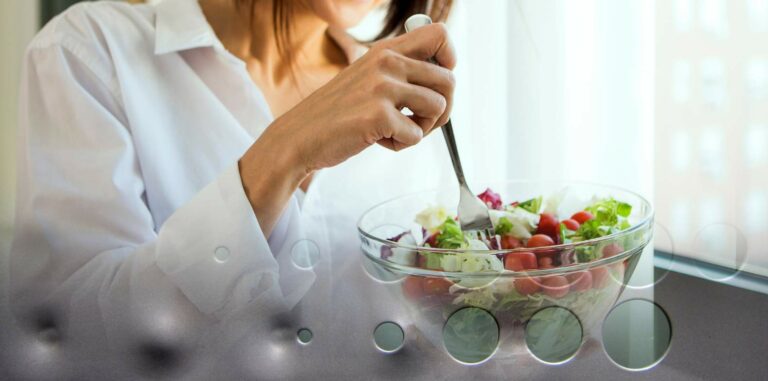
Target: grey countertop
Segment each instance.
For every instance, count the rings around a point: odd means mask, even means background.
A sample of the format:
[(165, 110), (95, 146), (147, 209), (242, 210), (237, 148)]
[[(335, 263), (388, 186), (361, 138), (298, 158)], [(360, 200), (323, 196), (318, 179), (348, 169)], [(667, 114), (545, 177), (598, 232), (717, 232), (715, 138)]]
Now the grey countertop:
[(758, 293), (674, 272), (670, 272), (655, 288), (655, 302), (665, 310), (672, 323), (672, 339), (669, 351), (663, 361), (654, 368), (638, 372), (632, 372), (621, 369), (610, 361), (600, 347), (595, 350), (581, 352), (577, 358), (567, 364), (548, 368), (535, 374), (533, 379), (552, 380), (768, 380), (768, 295)]

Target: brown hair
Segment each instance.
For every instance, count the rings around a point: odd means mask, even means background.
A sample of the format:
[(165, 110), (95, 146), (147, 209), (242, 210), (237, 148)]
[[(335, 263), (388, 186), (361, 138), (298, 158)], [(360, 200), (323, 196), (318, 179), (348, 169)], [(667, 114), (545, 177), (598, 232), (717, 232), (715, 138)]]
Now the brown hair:
[[(371, 42), (404, 33), (404, 22), (410, 16), (417, 13), (428, 14), (435, 22), (441, 22), (447, 19), (453, 0), (389, 0), (383, 28), (379, 34)], [(290, 40), (290, 18), (293, 4), (296, 0), (273, 0), (272, 15), (276, 45), (279, 51), (287, 58), (289, 62), (293, 62), (294, 53), (286, 49)], [(250, 14), (253, 14), (254, 3), (259, 0), (235, 0), (238, 6), (250, 4)]]

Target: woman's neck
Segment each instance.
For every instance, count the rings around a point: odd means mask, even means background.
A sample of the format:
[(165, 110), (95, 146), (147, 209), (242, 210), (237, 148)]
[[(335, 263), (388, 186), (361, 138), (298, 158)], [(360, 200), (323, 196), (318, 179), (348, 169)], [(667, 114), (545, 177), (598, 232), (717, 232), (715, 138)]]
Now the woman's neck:
[(290, 57), (281, 53), (277, 46), (273, 19), (272, 0), (254, 0), (252, 16), (250, 4), (237, 8), (234, 0), (199, 0), (200, 5), (208, 21), (227, 50), (244, 61), (252, 72), (256, 70), (261, 78), (274, 84), (279, 84), (291, 78), (292, 68), (310, 69), (332, 65), (338, 65), (341, 53), (339, 49), (327, 34), (328, 24), (317, 16), (300, 1), (291, 0), (292, 11), (290, 17), (290, 33), (283, 49), (293, 53)]

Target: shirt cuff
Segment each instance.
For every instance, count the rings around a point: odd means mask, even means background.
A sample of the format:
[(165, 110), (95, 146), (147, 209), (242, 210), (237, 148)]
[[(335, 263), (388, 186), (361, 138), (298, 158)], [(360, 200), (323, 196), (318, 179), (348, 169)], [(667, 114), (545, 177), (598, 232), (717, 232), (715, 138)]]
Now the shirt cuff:
[[(156, 264), (175, 284), (188, 299), (203, 313), (221, 315), (258, 299), (284, 303), (281, 291), (277, 283), (280, 271), (279, 266), (253, 212), (242, 186), (237, 163), (229, 167), (213, 182), (207, 186), (173, 214), (162, 226), (159, 233), (155, 256)], [(281, 231), (290, 229), (281, 226)]]

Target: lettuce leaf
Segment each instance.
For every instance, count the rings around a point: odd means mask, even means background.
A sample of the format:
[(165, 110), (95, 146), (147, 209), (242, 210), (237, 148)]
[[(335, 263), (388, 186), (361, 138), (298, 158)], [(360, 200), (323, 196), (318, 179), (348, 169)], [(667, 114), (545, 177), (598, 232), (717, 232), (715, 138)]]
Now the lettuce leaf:
[(456, 249), (466, 247), (467, 242), (459, 225), (456, 221), (449, 217), (438, 227), (439, 233), (436, 238), (436, 241), (439, 248), (448, 249)]
[(528, 200), (518, 204), (518, 207), (535, 214), (538, 214), (541, 208), (543, 199), (540, 195), (539, 197)]

